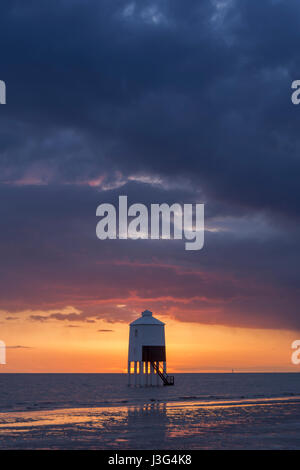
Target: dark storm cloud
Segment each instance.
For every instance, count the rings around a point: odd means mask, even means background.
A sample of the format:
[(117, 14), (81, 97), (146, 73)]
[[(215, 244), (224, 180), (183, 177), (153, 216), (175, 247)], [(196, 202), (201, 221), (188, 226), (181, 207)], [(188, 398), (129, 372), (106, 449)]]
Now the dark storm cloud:
[[(93, 321), (102, 318), (112, 321), (129, 321), (146, 301), (153, 308), (182, 320), (255, 327), (299, 328), (299, 200), (300, 144), (299, 135), (300, 109), (290, 103), (291, 81), (300, 77), (300, 60), (297, 47), (300, 37), (300, 5), (298, 0), (256, 2), (252, 0), (194, 1), (55, 0), (48, 2), (10, 0), (1, 3), (0, 29), (1, 55), (1, 77), (7, 83), (7, 105), (0, 107), (0, 207), (1, 227), (0, 308), (15, 312), (29, 309), (43, 311), (31, 314), (32, 321)], [(101, 242), (95, 238), (95, 209), (100, 202), (116, 202), (118, 194), (128, 194), (130, 202), (206, 202), (206, 227), (215, 231), (207, 231), (204, 251), (187, 255), (180, 243), (173, 241), (135, 241)], [(73, 313), (60, 311), (69, 304), (78, 310)]]
[(300, 38), (299, 18), (300, 6), (297, 0), (286, 2), (268, 0), (264, 2), (242, 1), (191, 1), (187, 4), (177, 0), (158, 2), (103, 1), (55, 1), (42, 4), (36, 1), (24, 4), (20, 1), (3, 2), (0, 21), (0, 40), (3, 45), (1, 71), (9, 89), (8, 105), (1, 112), (1, 180), (82, 181), (101, 175), (111, 178), (117, 170), (126, 175), (138, 172), (164, 175), (167, 179), (183, 175), (197, 186), (201, 186), (210, 198), (227, 200), (231, 203), (299, 216), (299, 110), (290, 103), (290, 82), (299, 76), (300, 62), (297, 46)]

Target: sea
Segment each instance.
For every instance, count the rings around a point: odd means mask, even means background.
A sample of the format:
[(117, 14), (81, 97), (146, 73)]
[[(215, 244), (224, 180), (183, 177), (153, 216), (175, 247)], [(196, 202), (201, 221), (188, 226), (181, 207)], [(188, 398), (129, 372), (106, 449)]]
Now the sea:
[(227, 373), (175, 374), (175, 386), (139, 388), (127, 385), (127, 374), (10, 374), (0, 373), (0, 449), (108, 449), (112, 450), (141, 449), (293, 449), (300, 449), (300, 373)]

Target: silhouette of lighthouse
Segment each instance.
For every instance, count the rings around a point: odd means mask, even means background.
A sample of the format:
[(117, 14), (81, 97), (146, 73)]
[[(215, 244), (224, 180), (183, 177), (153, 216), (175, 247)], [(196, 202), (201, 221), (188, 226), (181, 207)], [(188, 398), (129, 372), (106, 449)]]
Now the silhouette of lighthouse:
[(141, 316), (130, 324), (128, 362), (128, 385), (143, 386), (174, 385), (174, 376), (167, 376), (166, 367), (165, 324), (158, 319), (154, 318), (151, 311), (147, 310), (142, 312)]

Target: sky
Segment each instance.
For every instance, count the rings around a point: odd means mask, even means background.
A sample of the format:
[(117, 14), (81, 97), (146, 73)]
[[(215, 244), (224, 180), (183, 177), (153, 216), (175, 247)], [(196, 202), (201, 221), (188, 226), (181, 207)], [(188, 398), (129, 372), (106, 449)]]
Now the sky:
[[(291, 361), (291, 342), (300, 338), (299, 242), (300, 238), (300, 156), (300, 109), (291, 102), (291, 82), (300, 78), (300, 1), (206, 0), (199, 1), (53, 0), (47, 2), (6, 0), (1, 3), (0, 28), (1, 57), (0, 78), (6, 82), (8, 104), (0, 106), (0, 336), (7, 346), (7, 365), (0, 367), (0, 372), (124, 372), (127, 362), (128, 324), (147, 308), (166, 323), (168, 368), (174, 372), (223, 371), (300, 371)], [(103, 202), (117, 204), (119, 195), (127, 195), (129, 203), (205, 203), (205, 243), (201, 251), (185, 251), (181, 240), (99, 240), (96, 236), (96, 207)]]

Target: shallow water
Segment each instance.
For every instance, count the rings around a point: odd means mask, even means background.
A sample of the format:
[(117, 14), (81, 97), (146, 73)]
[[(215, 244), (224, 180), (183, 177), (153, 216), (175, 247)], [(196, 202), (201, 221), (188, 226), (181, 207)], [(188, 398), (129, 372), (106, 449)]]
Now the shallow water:
[(300, 374), (295, 373), (279, 374), (175, 374), (175, 386), (169, 387), (159, 387), (137, 388), (127, 386), (127, 376), (123, 374), (0, 374), (0, 411), (53, 409), (62, 408), (113, 406), (124, 405), (141, 405), (154, 402), (163, 402), (201, 400), (214, 400), (248, 398), (262, 398), (292, 396), (300, 394)]
[(126, 375), (100, 374), (7, 375), (1, 374), (0, 379), (1, 392), (0, 405), (0, 448), (9, 449), (186, 449), (298, 449), (300, 445), (300, 378), (298, 374), (177, 374), (175, 387), (137, 389), (126, 386)]

